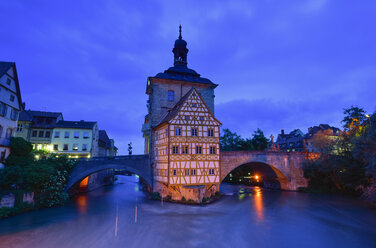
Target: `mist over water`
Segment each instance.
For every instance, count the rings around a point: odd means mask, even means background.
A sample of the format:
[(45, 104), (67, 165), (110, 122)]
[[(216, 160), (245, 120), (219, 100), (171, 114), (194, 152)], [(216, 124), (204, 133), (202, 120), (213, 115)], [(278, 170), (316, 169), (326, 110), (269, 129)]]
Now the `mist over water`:
[(6, 219), (0, 221), (0, 247), (107, 247), (305, 247), (376, 247), (376, 210), (354, 198), (332, 195), (309, 194), (294, 192), (268, 190), (256, 187), (221, 185), (221, 191), (224, 195), (218, 202), (204, 206), (190, 206), (149, 200), (139, 188), (137, 177), (120, 176), (115, 185), (102, 188), (76, 197), (64, 206), (24, 214)]

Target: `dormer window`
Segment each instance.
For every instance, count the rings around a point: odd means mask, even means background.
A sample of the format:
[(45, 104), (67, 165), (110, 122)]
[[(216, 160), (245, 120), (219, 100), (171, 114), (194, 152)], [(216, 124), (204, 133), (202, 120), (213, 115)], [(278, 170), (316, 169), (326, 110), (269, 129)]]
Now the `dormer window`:
[(14, 95), (10, 95), (10, 101), (13, 102), (14, 102), (15, 98), (15, 96)]
[(173, 90), (169, 90), (168, 93), (168, 101), (174, 101), (174, 91)]
[(11, 79), (9, 78), (7, 78), (7, 82), (6, 80), (7, 85), (11, 85)]

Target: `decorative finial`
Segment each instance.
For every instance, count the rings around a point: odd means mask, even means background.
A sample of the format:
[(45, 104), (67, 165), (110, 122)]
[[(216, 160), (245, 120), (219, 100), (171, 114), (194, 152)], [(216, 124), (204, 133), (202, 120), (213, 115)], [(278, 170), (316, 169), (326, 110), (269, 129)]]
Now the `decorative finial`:
[(182, 27), (183, 26), (179, 25), (179, 39), (182, 39), (181, 31)]

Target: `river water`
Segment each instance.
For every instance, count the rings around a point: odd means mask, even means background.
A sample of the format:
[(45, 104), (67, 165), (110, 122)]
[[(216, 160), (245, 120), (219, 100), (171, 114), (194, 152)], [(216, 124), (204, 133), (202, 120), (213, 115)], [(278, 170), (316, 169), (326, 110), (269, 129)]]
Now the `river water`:
[(221, 185), (221, 191), (226, 195), (218, 201), (206, 206), (192, 206), (153, 201), (146, 198), (144, 193), (138, 189), (137, 177), (120, 176), (115, 185), (106, 187), (78, 196), (62, 207), (40, 210), (0, 220), (0, 247), (46, 247), (50, 248), (68, 247), (72, 248), (101, 247), (256, 247), (363, 247), (376, 247), (376, 210), (355, 199), (347, 197), (266, 190), (255, 187)]

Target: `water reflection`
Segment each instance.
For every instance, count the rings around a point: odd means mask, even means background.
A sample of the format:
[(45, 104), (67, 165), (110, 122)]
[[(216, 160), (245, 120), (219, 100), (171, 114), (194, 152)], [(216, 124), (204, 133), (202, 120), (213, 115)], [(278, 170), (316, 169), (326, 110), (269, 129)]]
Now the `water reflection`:
[(263, 195), (262, 191), (260, 187), (255, 187), (254, 189), (254, 193), (253, 197), (254, 207), (257, 218), (258, 221), (262, 221), (264, 218), (264, 210), (263, 199)]
[(88, 196), (86, 195), (80, 195), (76, 197), (76, 205), (80, 213), (84, 213), (83, 214), (87, 212), (88, 203), (87, 200)]

